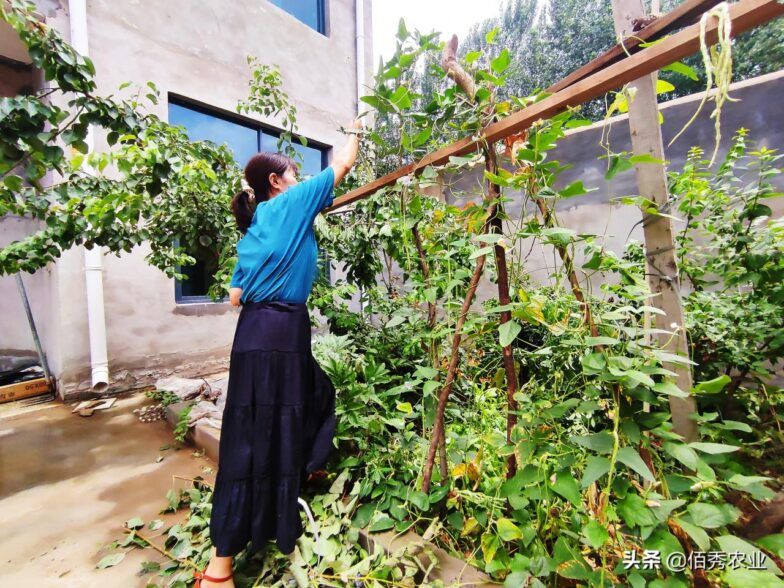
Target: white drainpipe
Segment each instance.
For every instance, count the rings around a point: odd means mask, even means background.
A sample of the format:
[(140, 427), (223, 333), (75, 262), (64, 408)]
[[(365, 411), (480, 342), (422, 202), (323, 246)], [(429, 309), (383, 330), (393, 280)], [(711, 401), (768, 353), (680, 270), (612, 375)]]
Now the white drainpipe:
[(364, 11), (364, 0), (355, 0), (356, 32), (356, 74), (357, 86), (356, 90), (357, 94), (357, 114), (360, 114), (361, 108), (360, 98), (364, 95), (365, 53)]
[[(356, 86), (357, 108), (357, 115), (361, 114), (363, 108), (360, 99), (364, 94), (365, 70), (365, 44), (364, 21), (364, 0), (355, 0), (355, 17), (356, 37), (355, 41), (356, 63)], [(362, 288), (359, 289), (360, 301), (360, 309), (364, 311), (366, 305), (362, 302), (362, 297), (364, 293)]]
[[(92, 375), (92, 386), (94, 391), (100, 392), (108, 388), (109, 376), (102, 278), (102, 248), (96, 245), (91, 250), (85, 249), (84, 254), (88, 322)], [(89, 56), (86, 0), (68, 0), (69, 12), (71, 43), (75, 50), (84, 56)], [(90, 125), (85, 141), (88, 147), (88, 152), (93, 150), (93, 129)]]

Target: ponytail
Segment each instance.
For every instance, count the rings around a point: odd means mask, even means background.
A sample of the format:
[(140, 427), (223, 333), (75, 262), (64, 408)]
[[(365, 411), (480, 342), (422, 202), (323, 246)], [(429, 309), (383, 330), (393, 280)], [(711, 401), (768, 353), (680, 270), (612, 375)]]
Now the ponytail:
[(238, 228), (243, 235), (246, 233), (252, 221), (256, 206), (255, 203), (252, 203), (250, 194), (248, 190), (244, 189), (233, 197), (231, 204), (232, 209)]
[(297, 163), (287, 156), (279, 153), (261, 152), (251, 157), (245, 168), (242, 190), (233, 197), (231, 205), (239, 231), (244, 235), (250, 226), (254, 215), (255, 210), (259, 203), (268, 200), (270, 191), (269, 174), (283, 175), (289, 167), (298, 168)]

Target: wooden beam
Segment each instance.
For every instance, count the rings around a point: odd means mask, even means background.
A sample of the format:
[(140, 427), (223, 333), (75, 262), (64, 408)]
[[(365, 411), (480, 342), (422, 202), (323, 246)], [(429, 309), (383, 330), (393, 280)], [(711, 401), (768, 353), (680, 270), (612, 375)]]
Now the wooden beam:
[[(479, 138), (465, 138), (427, 155), (418, 161), (404, 166), (336, 199), (328, 211), (334, 210), (366, 197), (408, 175), (420, 172), (429, 165), (437, 166), (447, 163), (450, 157), (463, 155), (474, 152), (483, 141), (492, 143), (528, 128), (537, 120), (549, 118), (571, 107), (575, 107), (692, 54), (699, 50), (699, 23), (692, 25), (645, 49), (579, 81), (568, 87), (485, 128)], [(774, 0), (741, 0), (730, 7), (733, 36), (784, 15), (784, 5)], [(707, 39), (710, 44), (716, 43), (717, 24), (713, 18), (707, 28)]]
[(672, 31), (691, 24), (698, 20), (703, 13), (721, 2), (723, 0), (687, 0), (670, 12), (658, 18), (647, 26), (625, 38), (619, 43), (595, 59), (581, 67), (547, 89), (547, 92), (555, 93), (600, 70), (622, 59), (629, 54), (639, 52), (641, 43), (655, 40)]

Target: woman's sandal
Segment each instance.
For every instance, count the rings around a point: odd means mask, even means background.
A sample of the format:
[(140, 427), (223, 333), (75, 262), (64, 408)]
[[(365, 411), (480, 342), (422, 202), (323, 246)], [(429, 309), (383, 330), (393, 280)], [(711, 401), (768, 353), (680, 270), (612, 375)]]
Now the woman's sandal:
[(231, 579), (234, 576), (231, 574), (226, 577), (222, 578), (216, 578), (208, 575), (204, 572), (197, 570), (194, 574), (194, 578), (196, 581), (193, 588), (201, 588), (201, 581), (206, 580), (212, 582), (219, 583), (227, 581)]

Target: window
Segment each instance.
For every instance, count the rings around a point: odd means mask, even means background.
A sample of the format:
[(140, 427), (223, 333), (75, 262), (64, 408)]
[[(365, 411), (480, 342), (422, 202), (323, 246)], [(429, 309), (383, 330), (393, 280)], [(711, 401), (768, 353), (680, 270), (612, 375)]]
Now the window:
[[(188, 137), (193, 140), (208, 140), (218, 144), (225, 144), (233, 153), (238, 164), (243, 167), (254, 154), (260, 151), (277, 151), (278, 131), (244, 120), (232, 115), (219, 113), (206, 108), (170, 98), (169, 107), (169, 124), (185, 126)], [(192, 266), (177, 269), (190, 279), (175, 282), (175, 298), (178, 303), (211, 302), (207, 294), (217, 267), (218, 254), (208, 248), (199, 248), (199, 251), (188, 251), (198, 262)], [(308, 142), (307, 148), (295, 140), (294, 147), (302, 157), (300, 173), (303, 177), (314, 175), (327, 166), (327, 148)], [(329, 278), (329, 261), (319, 256), (319, 276)]]
[(325, 0), (270, 0), (273, 4), (279, 7), (313, 29), (321, 33), (326, 35), (326, 27)]

